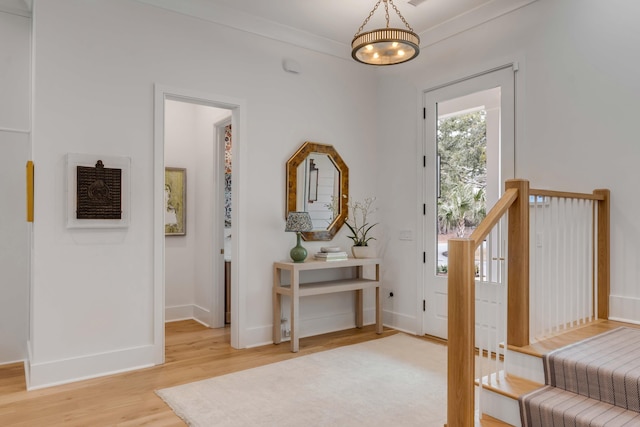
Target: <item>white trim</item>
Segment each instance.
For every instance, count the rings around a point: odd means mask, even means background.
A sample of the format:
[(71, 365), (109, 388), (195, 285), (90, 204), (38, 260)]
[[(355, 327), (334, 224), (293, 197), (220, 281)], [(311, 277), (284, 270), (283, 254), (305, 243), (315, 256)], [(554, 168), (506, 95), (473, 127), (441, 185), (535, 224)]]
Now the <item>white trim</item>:
[(164, 192), (164, 107), (166, 98), (232, 110), (232, 125), (234, 129), (234, 143), (232, 149), (232, 155), (234, 159), (234, 183), (232, 221), (235, 232), (234, 244), (232, 250), (232, 259), (239, 261), (232, 263), (232, 299), (231, 346), (235, 348), (245, 348), (247, 340), (245, 327), (246, 311), (246, 272), (240, 269), (240, 260), (246, 259), (245, 248), (249, 246), (244, 244), (242, 231), (246, 226), (246, 219), (243, 211), (244, 201), (242, 187), (244, 182), (242, 172), (242, 160), (247, 158), (247, 142), (242, 139), (246, 133), (246, 104), (244, 100), (217, 94), (213, 94), (156, 84), (154, 90), (154, 248), (154, 337), (155, 359), (157, 364), (164, 363), (164, 331), (165, 299), (164, 272), (164, 220), (163, 216)]
[(486, 75), (490, 74), (494, 72), (509, 68), (513, 69), (514, 73), (519, 70), (519, 66), (517, 60), (512, 62), (508, 62), (504, 64), (493, 67), (483, 71), (477, 72), (473, 74), (468, 75), (443, 83), (433, 86), (427, 89), (423, 90), (423, 95), (429, 92), (431, 92), (447, 87), (451, 86), (470, 80)]
[(23, 17), (28, 18), (32, 18), (32, 12), (29, 5), (28, 5), (26, 0), (24, 0), (25, 6), (24, 8), (18, 7), (14, 7), (4, 4), (0, 4), (0, 11), (5, 13)]
[(334, 41), (311, 33), (274, 22), (255, 15), (246, 13), (217, 3), (214, 8), (205, 3), (184, 0), (179, 2), (168, 0), (137, 0), (143, 3), (191, 16), (248, 33), (254, 34), (265, 38), (279, 41), (351, 61), (351, 49), (349, 44)]
[[(213, 254), (215, 260), (214, 265), (211, 314), (210, 321), (211, 327), (217, 328), (225, 326), (226, 315), (225, 310), (225, 265), (226, 255), (219, 252), (219, 249), (224, 249), (225, 243), (225, 237), (224, 226), (220, 225), (224, 223), (224, 215), (221, 209), (214, 209), (213, 218), (213, 240), (215, 245)], [(214, 206), (224, 206), (225, 200), (225, 147), (224, 134), (226, 125), (232, 125), (232, 136), (233, 132), (232, 117), (230, 116), (214, 123), (214, 137), (213, 162), (214, 180), (217, 184), (212, 190), (212, 199), (214, 202)], [(232, 242), (231, 247), (234, 247), (232, 234)]]
[(27, 391), (93, 378), (141, 369), (154, 365), (154, 357), (155, 349), (153, 345), (147, 345), (138, 347), (97, 354), (71, 358), (41, 363), (29, 362), (25, 367), (25, 371), (28, 375)]
[(4, 361), (0, 362), (0, 367), (12, 364), (19, 363), (26, 363), (27, 361), (27, 359), (25, 358), (23, 359), (19, 359), (11, 361)]
[(508, 361), (505, 368), (507, 375), (511, 375), (526, 379), (543, 385), (545, 382), (543, 361), (541, 357), (507, 349), (507, 352), (504, 359)]
[(421, 41), (421, 48), (427, 47), (485, 23), (516, 10), (536, 1), (537, 0), (495, 0), (486, 3), (465, 13), (426, 30), (419, 34)]
[(421, 331), (418, 327), (417, 320), (415, 320), (421, 316), (411, 316), (401, 313), (396, 312), (389, 310), (383, 310), (383, 325), (412, 335), (417, 335), (421, 333)]
[[(436, 118), (433, 110), (431, 113), (433, 117), (429, 116), (428, 111), (432, 105), (427, 103), (429, 98), (436, 100), (445, 95), (439, 92), (447, 92), (446, 98), (451, 99), (498, 86), (502, 87), (501, 106), (507, 102), (511, 103), (513, 116), (512, 120), (504, 120), (504, 114), (510, 113), (506, 108), (503, 113), (500, 126), (501, 140), (499, 151), (501, 160), (500, 169), (500, 195), (504, 190), (504, 180), (515, 176), (516, 122), (518, 115), (518, 109), (516, 103), (516, 72), (519, 68), (517, 61), (511, 61), (440, 84), (431, 87), (422, 92), (422, 104), (427, 112), (427, 117), (421, 121), (423, 141), (420, 148), (422, 152), (419, 156), (426, 156), (426, 167), (420, 162), (417, 176), (420, 177), (418, 200), (422, 200), (427, 209), (434, 209), (433, 204), (429, 204), (428, 196), (435, 193), (435, 189), (427, 187), (427, 173), (435, 173), (435, 159), (427, 153), (429, 135), (435, 135)], [(430, 276), (431, 261), (438, 257), (430, 246), (432, 242), (427, 237), (427, 231), (430, 226), (426, 222), (429, 216), (423, 214), (423, 208), (419, 205), (419, 213), (418, 222), (421, 235), (419, 255), (426, 254), (428, 262), (420, 263), (417, 276), (418, 295), (425, 296), (419, 300), (420, 304), (430, 296), (426, 291), (426, 278)], [(426, 331), (425, 324), (427, 312), (420, 307), (418, 309), (419, 330), (423, 334), (428, 333), (440, 336), (434, 331)], [(511, 78), (507, 80), (501, 73), (510, 69)], [(427, 305), (434, 304), (434, 301), (427, 301)], [(511, 161), (501, 161), (509, 158)], [(442, 336), (446, 333), (441, 330)], [(496, 82), (500, 83), (493, 86)]]
[(609, 314), (610, 312), (609, 320), (613, 320), (623, 322), (635, 324), (640, 324), (640, 298), (618, 295), (609, 295)]
[(521, 427), (520, 409), (518, 400), (501, 394), (485, 388), (482, 392), (481, 405), (480, 411), (485, 414), (504, 422), (514, 427)]
[[(355, 328), (355, 314), (351, 311), (346, 312), (332, 313), (316, 317), (301, 319), (300, 322), (301, 338), (313, 336)], [(247, 328), (246, 332), (248, 340), (252, 344), (246, 347), (251, 348), (273, 344), (273, 326), (270, 324), (257, 327)], [(363, 312), (363, 325), (375, 325), (375, 307), (365, 308)], [(410, 327), (406, 331), (394, 325), (389, 327), (404, 331), (410, 334), (414, 334)], [(281, 343), (290, 342), (290, 337), (283, 338)], [(410, 324), (413, 322), (405, 320), (404, 324)], [(389, 312), (383, 311), (383, 316), (388, 315)], [(414, 319), (407, 316), (407, 319)]]
[(15, 133), (31, 135), (31, 131), (26, 129), (22, 129), (6, 128), (0, 127), (0, 132)]
[[(308, 49), (314, 51), (331, 55), (351, 62), (351, 40), (336, 41), (285, 25), (217, 3), (214, 8), (205, 2), (189, 1), (185, 0), (178, 2), (171, 0), (137, 0), (143, 3), (191, 16), (238, 30)], [(493, 0), (419, 33), (422, 48), (429, 46), (518, 9), (536, 1), (537, 0)]]
[(211, 327), (209, 320), (211, 316), (210, 310), (199, 306), (196, 304), (187, 304), (183, 305), (165, 307), (165, 323), (167, 323), (185, 320), (194, 320), (207, 327)]

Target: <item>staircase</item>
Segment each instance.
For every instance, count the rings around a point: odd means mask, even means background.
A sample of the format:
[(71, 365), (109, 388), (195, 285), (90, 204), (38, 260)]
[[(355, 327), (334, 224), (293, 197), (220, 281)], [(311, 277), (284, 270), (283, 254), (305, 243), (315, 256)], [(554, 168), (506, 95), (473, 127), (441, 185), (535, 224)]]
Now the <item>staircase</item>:
[[(586, 326), (572, 329), (562, 334), (525, 347), (509, 347), (507, 353), (509, 363), (507, 367), (508, 375), (503, 371), (482, 378), (483, 388), (481, 407), (483, 413), (514, 426), (522, 426), (519, 400), (527, 400), (536, 404), (542, 402), (542, 408), (555, 406), (555, 410), (551, 410), (545, 418), (540, 419), (540, 408), (536, 406), (533, 416), (527, 415), (524, 427), (581, 426), (604, 426), (604, 423), (598, 424), (598, 414), (616, 415), (615, 423), (605, 424), (609, 426), (640, 426), (640, 398), (637, 394), (640, 378), (633, 378), (633, 388), (628, 384), (632, 381), (627, 377), (627, 388), (636, 390), (636, 396), (612, 393), (592, 387), (580, 387), (566, 375), (567, 381), (559, 377), (550, 379), (550, 383), (559, 387), (545, 386), (545, 370), (543, 364), (543, 355), (551, 353), (562, 355), (568, 352), (557, 350), (623, 326), (635, 329), (631, 331), (640, 336), (639, 326), (612, 321), (595, 321)], [(561, 368), (567, 364), (572, 367), (571, 371), (576, 372), (575, 363), (552, 358), (550, 364)], [(630, 360), (638, 359), (639, 350), (629, 349), (627, 357)], [(591, 345), (585, 350), (574, 351), (584, 359)], [(553, 376), (553, 367), (548, 367), (551, 376)], [(604, 356), (605, 361), (609, 361), (612, 357)], [(640, 376), (640, 362), (638, 362), (638, 372)]]

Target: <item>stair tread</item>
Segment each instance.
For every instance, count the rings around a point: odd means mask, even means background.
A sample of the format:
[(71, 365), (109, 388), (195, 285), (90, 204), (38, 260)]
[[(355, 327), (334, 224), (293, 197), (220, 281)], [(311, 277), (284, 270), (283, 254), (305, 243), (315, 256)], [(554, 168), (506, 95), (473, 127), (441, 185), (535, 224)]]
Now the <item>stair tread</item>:
[(542, 357), (542, 355), (566, 346), (622, 326), (640, 328), (640, 325), (636, 325), (622, 322), (607, 320), (595, 320), (592, 322), (566, 330), (544, 340), (533, 343), (527, 346), (519, 347), (509, 345), (507, 349), (514, 351), (533, 356)]
[[(518, 399), (519, 397), (544, 386), (545, 385), (527, 379), (512, 375), (506, 375), (503, 371), (482, 377), (483, 388), (513, 399)], [(478, 381), (476, 381), (476, 385), (478, 385)]]
[[(523, 413), (523, 417), (527, 420), (526, 425), (552, 425), (555, 419), (572, 420), (571, 425), (581, 425), (598, 426), (613, 425), (617, 426), (636, 425), (640, 422), (640, 413), (605, 402), (584, 396), (565, 390), (550, 386), (546, 386), (524, 397), (519, 404)], [(535, 409), (531, 409), (529, 405)]]

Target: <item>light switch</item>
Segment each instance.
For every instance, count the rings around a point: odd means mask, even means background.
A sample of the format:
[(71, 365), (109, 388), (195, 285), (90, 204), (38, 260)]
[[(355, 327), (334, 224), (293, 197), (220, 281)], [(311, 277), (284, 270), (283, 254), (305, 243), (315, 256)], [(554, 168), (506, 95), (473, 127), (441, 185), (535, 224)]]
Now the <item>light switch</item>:
[(413, 234), (411, 230), (401, 230), (399, 233), (399, 239), (401, 240), (405, 240), (409, 241), (413, 240)]

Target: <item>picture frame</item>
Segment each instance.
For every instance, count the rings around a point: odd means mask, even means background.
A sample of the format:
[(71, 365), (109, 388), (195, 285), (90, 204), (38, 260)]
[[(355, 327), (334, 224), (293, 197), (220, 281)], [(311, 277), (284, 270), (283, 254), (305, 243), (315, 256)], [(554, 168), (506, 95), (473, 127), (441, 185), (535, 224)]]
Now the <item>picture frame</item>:
[(187, 203), (186, 197), (187, 193), (187, 185), (186, 168), (165, 167), (165, 193), (164, 197), (165, 205), (165, 236), (182, 236), (186, 235)]
[[(131, 159), (127, 157), (76, 153), (69, 153), (65, 155), (66, 183), (66, 227), (70, 229), (82, 228), (93, 229), (118, 228), (125, 228), (129, 227), (131, 206), (130, 199), (130, 179)], [(78, 188), (78, 171), (82, 168), (95, 168), (99, 161), (107, 169), (118, 170), (120, 175), (119, 186), (119, 194), (110, 194), (114, 197), (119, 197), (119, 207), (120, 211), (117, 217), (105, 217), (97, 215), (89, 219), (78, 214), (80, 202)], [(98, 177), (98, 182), (104, 177)]]

